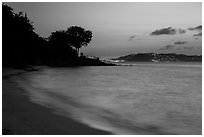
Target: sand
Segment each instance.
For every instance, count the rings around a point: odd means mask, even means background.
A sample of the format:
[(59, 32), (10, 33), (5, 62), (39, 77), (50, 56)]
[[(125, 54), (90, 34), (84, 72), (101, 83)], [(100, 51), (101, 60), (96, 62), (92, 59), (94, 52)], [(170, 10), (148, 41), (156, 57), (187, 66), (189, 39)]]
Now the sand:
[(14, 74), (15, 76), (23, 74), (28, 72), (24, 70), (11, 70), (7, 71), (7, 69), (3, 69), (2, 88), (2, 134), (6, 134), (27, 135), (107, 135), (112, 133), (92, 128), (84, 124), (78, 122), (70, 118), (65, 117), (52, 113), (52, 110), (49, 109), (34, 103), (30, 102), (29, 98), (24, 90), (20, 88), (17, 84), (12, 81), (11, 78)]

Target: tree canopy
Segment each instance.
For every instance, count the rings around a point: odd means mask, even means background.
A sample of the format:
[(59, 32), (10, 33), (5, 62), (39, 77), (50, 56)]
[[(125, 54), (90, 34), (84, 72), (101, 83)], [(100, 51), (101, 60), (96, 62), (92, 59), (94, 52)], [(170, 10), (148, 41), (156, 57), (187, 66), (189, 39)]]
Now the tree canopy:
[(3, 4), (2, 7), (2, 54), (3, 52), (2, 59), (2, 65), (5, 67), (23, 67), (27, 65), (44, 65), (57, 66), (94, 65), (92, 64), (99, 65), (106, 65), (99, 60), (90, 59), (84, 56), (78, 57), (80, 48), (89, 44), (92, 38), (92, 32), (81, 27), (77, 26), (72, 26), (64, 30), (59, 30), (51, 33), (51, 35), (47, 38), (40, 37), (35, 31), (32, 23), (29, 19), (26, 13), (21, 12), (15, 13), (12, 8), (5, 4)]
[(63, 30), (52, 32), (48, 39), (51, 44), (59, 46), (64, 47), (66, 46), (70, 48), (70, 47), (76, 50), (77, 50), (77, 55), (78, 53), (80, 48), (84, 46), (87, 46), (90, 42), (92, 38), (92, 32), (89, 30), (85, 30), (84, 28), (76, 26), (72, 26), (67, 29), (68, 30)]
[(68, 31), (66, 31), (69, 38), (69, 45), (73, 47), (79, 51), (80, 48), (84, 46), (87, 46), (90, 42), (92, 38), (92, 32), (89, 30), (85, 30), (84, 28), (76, 26), (71, 26), (71, 27), (66, 30)]
[(17, 65), (22, 64), (26, 64), (30, 63), (30, 64), (34, 63), (34, 59), (37, 55), (36, 50), (39, 49), (38, 45), (39, 47), (41, 44), (41, 37), (39, 37), (39, 35), (34, 32), (34, 28), (31, 21), (30, 21), (25, 13), (23, 16), (23, 12), (15, 13), (12, 8), (5, 4), (3, 4), (2, 7), (2, 40), (3, 60), (3, 65), (15, 64)]
[(52, 49), (52, 53), (55, 53), (55, 56), (59, 56), (76, 57), (77, 55), (77, 53), (75, 49), (69, 45), (69, 41), (68, 41), (69, 39), (67, 34), (66, 31), (62, 30), (60, 30), (58, 31), (52, 32), (50, 36), (48, 38), (48, 44)]

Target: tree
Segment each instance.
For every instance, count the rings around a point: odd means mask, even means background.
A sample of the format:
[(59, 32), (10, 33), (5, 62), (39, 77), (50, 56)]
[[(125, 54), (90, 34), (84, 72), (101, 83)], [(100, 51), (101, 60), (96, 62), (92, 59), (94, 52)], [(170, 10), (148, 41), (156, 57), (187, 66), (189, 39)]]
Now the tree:
[(61, 48), (59, 47), (64, 47), (68, 45), (67, 36), (66, 32), (64, 30), (60, 30), (58, 31), (52, 32), (50, 36), (48, 38), (49, 43), (53, 46), (54, 46), (61, 45), (57, 47)]
[[(66, 30), (61, 30), (53, 32), (51, 34), (48, 38), (48, 40), (50, 44), (53, 47), (55, 47), (55, 49), (58, 49), (62, 51), (65, 51), (70, 50), (68, 51), (76, 50), (77, 56), (79, 55), (79, 49), (84, 46), (87, 46), (91, 40), (92, 38), (92, 32), (81, 27), (76, 26), (72, 26)], [(70, 51), (69, 55), (71, 53)], [(74, 51), (73, 53), (75, 53)]]
[(35, 64), (39, 57), (38, 56), (39, 50), (41, 43), (41, 37), (39, 37), (39, 35), (34, 32), (34, 28), (31, 21), (29, 19), (26, 14), (22, 13), (24, 12), (15, 13), (12, 8), (5, 4), (2, 4), (2, 49), (3, 57), (2, 61), (3, 66), (22, 66), (26, 64)]
[(72, 27), (68, 28), (66, 32), (68, 36), (69, 41), (69, 45), (73, 47), (77, 50), (77, 54), (79, 55), (79, 50), (82, 46), (83, 47), (87, 46), (90, 42), (92, 38), (92, 32), (89, 30), (85, 30), (84, 28), (76, 26), (70, 26)]
[(54, 56), (62, 56), (73, 57), (77, 56), (77, 55), (74, 48), (73, 47), (69, 45), (69, 38), (66, 31), (62, 30), (57, 31), (53, 32), (52, 32), (50, 36), (48, 38), (48, 42), (50, 46), (52, 49), (52, 53), (56, 55)]

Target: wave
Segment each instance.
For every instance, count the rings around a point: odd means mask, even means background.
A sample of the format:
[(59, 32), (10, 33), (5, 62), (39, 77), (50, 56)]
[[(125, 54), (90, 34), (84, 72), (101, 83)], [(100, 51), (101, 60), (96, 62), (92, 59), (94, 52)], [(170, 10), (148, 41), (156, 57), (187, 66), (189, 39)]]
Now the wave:
[[(188, 79), (183, 79), (186, 81), (180, 81), (181, 75), (177, 78), (180, 82), (181, 87), (173, 86), (178, 82), (174, 81), (170, 81), (173, 83), (165, 83), (161, 84), (161, 82), (165, 82), (166, 78), (161, 81), (151, 82), (151, 79), (159, 78), (161, 77), (153, 77), (157, 73), (148, 72), (153, 69), (146, 70), (142, 69), (133, 70), (132, 67), (128, 72), (121, 68), (123, 73), (115, 72), (114, 79), (110, 75), (110, 71), (104, 73), (104, 70), (107, 71), (101, 67), (91, 67), (88, 69), (82, 70), (87, 72), (85, 73), (80, 73), (80, 78), (76, 79), (77, 76), (71, 75), (73, 70), (63, 70), (61, 69), (56, 71), (52, 70), (37, 72), (13, 79), (16, 83), (28, 93), (31, 101), (38, 104), (51, 109), (56, 114), (71, 118), (92, 127), (111, 132), (114, 134), (144, 134), (151, 135), (160, 134), (164, 135), (177, 134), (200, 134), (200, 104), (199, 99), (196, 94), (200, 94), (199, 87), (197, 85), (193, 95), (190, 89), (183, 91), (181, 88), (188, 86)], [(170, 75), (167, 80), (175, 80), (177, 74), (173, 75), (176, 71), (168, 71)], [(160, 76), (164, 77), (168, 75), (165, 73)], [(169, 90), (162, 90), (167, 86)], [(82, 79), (83, 77), (86, 82), (82, 83)], [(200, 80), (196, 76), (194, 80)], [(138, 73), (129, 73), (130, 71), (136, 72)], [(143, 76), (144, 74), (146, 78), (142, 80)], [(188, 78), (192, 78), (190, 74)], [(114, 70), (119, 71), (119, 68)], [(98, 72), (102, 73), (99, 76)], [(183, 69), (178, 71), (180, 73)], [(101, 69), (96, 71), (95, 69)], [(128, 85), (125, 84), (127, 81)]]

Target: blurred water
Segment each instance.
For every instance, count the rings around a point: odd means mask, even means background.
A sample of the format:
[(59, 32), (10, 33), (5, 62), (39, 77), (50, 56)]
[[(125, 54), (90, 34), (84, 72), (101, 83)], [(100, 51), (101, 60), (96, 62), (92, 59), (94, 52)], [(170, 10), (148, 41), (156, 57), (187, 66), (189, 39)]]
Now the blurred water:
[(24, 75), (16, 81), (30, 94), (31, 101), (47, 107), (52, 108), (55, 113), (70, 117), (93, 127), (113, 132), (115, 134), (202, 134), (202, 68), (201, 64), (161, 64), (142, 63), (131, 66), (115, 66), (62, 68), (46, 68), (41, 71), (29, 73)]

